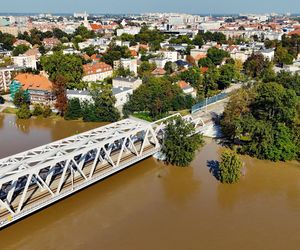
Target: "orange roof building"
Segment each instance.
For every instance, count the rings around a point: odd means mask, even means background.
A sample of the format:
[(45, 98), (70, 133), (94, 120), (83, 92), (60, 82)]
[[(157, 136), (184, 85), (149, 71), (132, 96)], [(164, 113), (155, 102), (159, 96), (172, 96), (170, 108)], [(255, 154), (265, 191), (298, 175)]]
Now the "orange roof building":
[(29, 94), (31, 103), (40, 103), (44, 104), (51, 105), (54, 99), (53, 88), (53, 83), (46, 77), (42, 75), (36, 75), (28, 73), (22, 73), (20, 74), (19, 74), (15, 77), (13, 82), (19, 85), (23, 90), (27, 90)]
[(111, 77), (113, 73), (113, 69), (112, 66), (103, 62), (95, 62), (89, 64), (83, 65), (83, 69), (84, 73), (83, 81), (92, 82), (101, 81), (108, 77)]
[(19, 74), (13, 79), (17, 81), (22, 84), (22, 89), (27, 90), (27, 89), (30, 90), (30, 89), (34, 90), (47, 91), (51, 92), (52, 90), (53, 85), (51, 81), (44, 76), (40, 75), (36, 75), (28, 73), (21, 73), (23, 74)]

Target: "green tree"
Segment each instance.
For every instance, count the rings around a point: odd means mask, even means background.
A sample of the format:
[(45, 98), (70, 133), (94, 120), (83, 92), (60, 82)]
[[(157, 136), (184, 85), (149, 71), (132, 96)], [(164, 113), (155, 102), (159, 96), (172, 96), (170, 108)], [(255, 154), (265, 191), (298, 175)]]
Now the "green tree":
[(44, 118), (47, 118), (51, 116), (52, 112), (51, 107), (48, 105), (46, 105), (43, 109), (43, 113), (42, 114)]
[(34, 108), (32, 112), (32, 115), (35, 116), (39, 116), (43, 114), (43, 110), (44, 110), (41, 104), (34, 104)]
[(207, 57), (211, 59), (212, 62), (216, 65), (220, 65), (224, 59), (225, 58), (230, 56), (229, 53), (223, 50), (213, 47), (209, 49), (208, 49), (207, 53)]
[(87, 47), (82, 50), (82, 52), (86, 53), (88, 56), (92, 56), (93, 54), (97, 54), (98, 52), (95, 48), (95, 47), (91, 45)]
[(94, 102), (95, 109), (94, 111), (96, 114), (98, 121), (105, 122), (115, 122), (119, 120), (120, 119), (120, 115), (119, 111), (115, 108), (116, 99), (113, 95), (112, 90), (110, 85), (100, 85), (90, 91)]
[(258, 119), (265, 120), (275, 123), (281, 122), (288, 123), (292, 123), (295, 117), (296, 113), (296, 109), (297, 97), (294, 91), (285, 89), (283, 86), (277, 83), (270, 83), (266, 84), (262, 84), (258, 85), (257, 90), (256, 89), (257, 94), (251, 106), (253, 115)]
[(193, 44), (200, 47), (204, 45), (204, 41), (202, 36), (199, 34), (197, 34), (194, 38), (192, 42)]
[(165, 131), (164, 139), (162, 148), (162, 152), (165, 157), (165, 161), (170, 164), (182, 167), (186, 167), (191, 163), (195, 156), (195, 152), (205, 143), (201, 134), (195, 134), (195, 130), (194, 125), (190, 123), (185, 121), (181, 118), (176, 118), (169, 121), (166, 126)]
[(229, 87), (233, 80), (235, 80), (237, 77), (237, 73), (234, 65), (232, 64), (226, 64), (222, 66), (221, 66), (219, 70), (220, 74), (218, 81), (218, 85), (219, 89), (224, 89), (228, 87)]
[(164, 68), (167, 74), (171, 74), (175, 72), (177, 70), (177, 66), (176, 63), (174, 63), (170, 61), (169, 61), (165, 64)]
[(30, 100), (28, 92), (27, 92), (20, 88), (15, 94), (14, 97), (13, 102), (16, 107), (19, 108), (23, 105), (25, 105), (29, 106), (30, 102)]
[(2, 33), (0, 30), (0, 43), (1, 43), (3, 48), (8, 50), (12, 50), (13, 46), (13, 42), (14, 43), (16, 39), (13, 35), (6, 33)]
[(64, 113), (64, 118), (67, 120), (75, 120), (80, 118), (81, 116), (82, 118), (82, 111), (80, 101), (78, 98), (73, 98), (68, 101), (67, 110), (65, 114)]
[(17, 116), (17, 118), (22, 119), (29, 119), (31, 117), (31, 113), (28, 105), (24, 104), (22, 104), (22, 105), (18, 110), (16, 114)]
[(91, 31), (87, 29), (84, 25), (80, 25), (75, 31), (73, 35), (76, 37), (76, 36), (80, 36), (81, 38), (85, 40), (87, 39), (94, 38), (95, 36), (95, 35), (94, 31)]
[(227, 150), (222, 153), (221, 157), (221, 161), (219, 164), (218, 178), (222, 183), (233, 184), (238, 182), (241, 176), (241, 169), (243, 165), (243, 163), (239, 157), (236, 153), (232, 151)]
[(21, 44), (23, 45), (19, 45), (14, 48), (13, 52), (13, 56), (19, 56), (20, 54), (24, 54), (29, 48), (30, 47), (25, 45)]
[(266, 59), (264, 57), (261, 53), (256, 53), (254, 54), (253, 54), (245, 61), (244, 66), (245, 72), (248, 76), (256, 78), (256, 77), (260, 78), (265, 69), (269, 67), (270, 62)]
[(212, 67), (210, 66), (214, 65), (211, 59), (207, 57), (205, 58), (201, 58), (198, 62), (198, 66), (201, 67)]
[(59, 76), (63, 76), (67, 82), (68, 83), (78, 83), (81, 81), (83, 74), (82, 58), (76, 55), (65, 55), (61, 52), (54, 52), (53, 55), (41, 57), (41, 64), (43, 68), (49, 75), (51, 80), (53, 81)]
[(280, 64), (281, 65), (286, 64), (284, 65), (289, 65), (293, 64), (294, 56), (290, 54), (289, 53), (287, 49), (280, 46), (276, 48), (275, 53), (275, 59), (276, 63)]

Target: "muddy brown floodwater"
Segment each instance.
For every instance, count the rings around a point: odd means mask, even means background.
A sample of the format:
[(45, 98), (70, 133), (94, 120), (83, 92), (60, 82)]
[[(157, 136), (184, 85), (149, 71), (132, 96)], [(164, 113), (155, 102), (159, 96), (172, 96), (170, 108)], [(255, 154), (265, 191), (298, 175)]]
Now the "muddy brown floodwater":
[[(214, 140), (207, 139), (207, 143), (199, 153), (189, 168), (167, 167), (152, 158), (143, 161), (29, 217), (5, 229), (0, 232), (0, 249), (73, 249), (152, 250), (249, 249), (300, 249), (300, 164), (295, 162), (289, 163), (273, 163), (244, 157), (247, 172), (238, 185), (222, 185), (214, 178), (209, 168), (211, 161), (218, 160), (221, 148)], [(16, 122), (14, 116), (1, 116), (0, 121), (0, 153), (2, 157), (98, 126), (100, 124), (85, 124), (78, 122), (35, 120)]]

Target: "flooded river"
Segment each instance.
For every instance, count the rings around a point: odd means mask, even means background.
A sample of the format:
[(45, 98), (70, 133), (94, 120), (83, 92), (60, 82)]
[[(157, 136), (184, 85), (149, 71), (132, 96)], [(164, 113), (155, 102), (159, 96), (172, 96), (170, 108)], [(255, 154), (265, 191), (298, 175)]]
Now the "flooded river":
[[(222, 185), (214, 178), (209, 169), (210, 161), (218, 160), (221, 148), (215, 141), (209, 139), (189, 168), (167, 167), (151, 158), (137, 164), (33, 215), (5, 229), (0, 232), (0, 249), (66, 249), (151, 250), (250, 249), (300, 249), (300, 165), (296, 163), (272, 163), (244, 157), (246, 165), (246, 174), (238, 185)], [(44, 119), (16, 122), (14, 116), (0, 116), (0, 158), (67, 136), (99, 126), (99, 124), (85, 124), (78, 122), (57, 121)]]

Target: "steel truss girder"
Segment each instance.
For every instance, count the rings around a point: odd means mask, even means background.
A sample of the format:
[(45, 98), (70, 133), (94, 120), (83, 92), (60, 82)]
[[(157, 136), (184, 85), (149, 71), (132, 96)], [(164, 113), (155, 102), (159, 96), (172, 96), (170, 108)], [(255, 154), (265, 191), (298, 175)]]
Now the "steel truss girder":
[[(84, 133), (87, 137), (80, 135), (76, 136), (82, 140), (71, 140), (67, 138), (61, 143), (59, 149), (55, 147), (56, 143), (44, 146), (43, 148), (51, 148), (51, 151), (40, 151), (40, 156), (35, 149), (33, 153), (26, 152), (26, 155), (33, 156), (28, 158), (24, 157), (24, 162), (20, 163), (14, 160), (1, 160), (0, 163), (6, 162), (0, 169), (0, 191), (3, 185), (8, 185), (8, 189), (9, 196), (0, 199), (0, 206), (8, 211), (12, 216), (21, 213), (31, 185), (36, 185), (38, 189), (42, 191), (46, 190), (54, 197), (58, 196), (62, 192), (65, 181), (68, 179), (67, 172), (70, 171), (73, 186), (74, 173), (83, 176), (83, 183), (92, 179), (96, 168), (99, 163), (107, 162), (113, 168), (119, 168), (124, 154), (132, 153), (133, 158), (140, 158), (146, 144), (153, 145), (157, 150), (160, 146), (154, 131), (150, 123), (139, 123), (131, 120), (124, 123), (124, 127), (112, 132), (96, 133), (92, 132), (92, 137), (88, 132)], [(16, 195), (21, 199), (15, 201), (15, 209), (12, 207), (14, 202), (12, 198), (16, 190), (17, 182), (22, 179), (23, 185)], [(58, 183), (55, 190), (50, 187), (54, 174), (58, 169), (60, 172)], [(86, 175), (83, 171), (85, 165), (92, 160), (92, 167)], [(141, 148), (137, 148), (134, 142), (137, 138), (139, 140), (135, 142), (141, 143)], [(53, 151), (51, 159), (45, 159), (45, 155), (50, 155)], [(42, 158), (39, 162), (33, 165), (32, 162), (37, 162), (36, 157)], [(112, 156), (117, 149), (117, 153), (115, 161)], [(4, 170), (10, 171), (6, 176)], [(114, 150), (115, 145), (121, 146)], [(39, 175), (42, 171), (43, 178)], [(58, 151), (63, 153), (57, 155)], [(11, 165), (6, 164), (11, 161)], [(102, 138), (105, 133), (105, 139)], [(65, 143), (68, 140), (70, 144)]]

